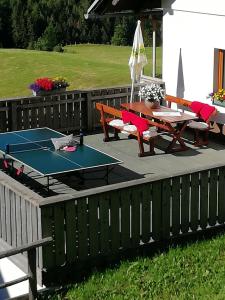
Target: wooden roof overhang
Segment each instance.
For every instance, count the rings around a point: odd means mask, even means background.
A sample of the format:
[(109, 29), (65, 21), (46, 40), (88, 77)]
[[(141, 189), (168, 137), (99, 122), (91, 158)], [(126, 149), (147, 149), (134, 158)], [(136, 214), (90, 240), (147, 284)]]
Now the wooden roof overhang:
[(154, 13), (154, 15), (159, 13), (160, 14), (162, 13), (161, 4), (161, 0), (105, 0), (95, 0), (90, 7), (89, 7), (85, 16), (86, 19), (94, 18), (109, 17), (121, 16), (130, 15), (138, 15), (142, 16), (149, 15)]

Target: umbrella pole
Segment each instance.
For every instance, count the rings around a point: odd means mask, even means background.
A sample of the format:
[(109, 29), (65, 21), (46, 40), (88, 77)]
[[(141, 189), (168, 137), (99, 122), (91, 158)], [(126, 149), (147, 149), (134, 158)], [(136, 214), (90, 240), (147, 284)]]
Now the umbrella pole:
[(132, 81), (131, 91), (130, 102), (131, 104), (133, 102), (134, 90), (134, 81)]

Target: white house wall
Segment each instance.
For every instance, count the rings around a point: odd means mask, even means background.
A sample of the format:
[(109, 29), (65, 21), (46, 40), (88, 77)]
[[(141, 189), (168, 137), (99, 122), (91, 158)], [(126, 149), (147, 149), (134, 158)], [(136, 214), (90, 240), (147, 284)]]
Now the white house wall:
[[(225, 49), (225, 41), (223, 32), (225, 31), (225, 0), (190, 0), (186, 1), (182, 0), (162, 0), (162, 5), (164, 9), (163, 26), (163, 80), (165, 81), (167, 94), (181, 97), (190, 100), (196, 100), (211, 104), (210, 99), (207, 99), (207, 95), (213, 91), (214, 57), (214, 49)], [(222, 114), (217, 117), (221, 122), (225, 122), (225, 115)], [(225, 109), (217, 106), (218, 110), (222, 113), (225, 113)]]

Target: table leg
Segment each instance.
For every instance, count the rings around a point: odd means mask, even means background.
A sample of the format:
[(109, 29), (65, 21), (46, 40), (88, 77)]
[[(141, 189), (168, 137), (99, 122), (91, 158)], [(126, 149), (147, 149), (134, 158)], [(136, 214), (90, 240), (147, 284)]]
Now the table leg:
[[(170, 127), (171, 131), (169, 132), (173, 135), (173, 139), (169, 145), (166, 150), (166, 153), (181, 151), (184, 151), (188, 149), (188, 148), (185, 143), (183, 139), (182, 138), (183, 133), (187, 126), (188, 122), (187, 120), (186, 122), (184, 122), (180, 130), (178, 128), (177, 130), (173, 128), (170, 124), (166, 124)], [(178, 148), (174, 148), (174, 147), (177, 141), (180, 145), (180, 147)]]

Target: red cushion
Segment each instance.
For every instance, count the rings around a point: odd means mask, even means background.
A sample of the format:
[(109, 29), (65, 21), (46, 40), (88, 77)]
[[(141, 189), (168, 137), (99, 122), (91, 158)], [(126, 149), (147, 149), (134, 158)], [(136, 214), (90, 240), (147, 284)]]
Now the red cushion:
[(197, 101), (193, 101), (190, 106), (191, 110), (195, 113), (199, 115), (201, 110), (205, 104), (201, 102)]
[(207, 122), (210, 118), (214, 112), (215, 111), (215, 107), (213, 106), (207, 105), (209, 104), (204, 104), (203, 108), (200, 111), (200, 116), (203, 120)]
[(141, 134), (149, 128), (149, 125), (147, 120), (138, 116), (135, 114), (131, 112), (126, 111), (122, 111), (122, 119), (124, 123), (130, 123), (136, 126), (138, 130), (140, 133)]
[(130, 121), (130, 112), (126, 111), (127, 110), (122, 110), (122, 119), (124, 123), (129, 123)]
[(147, 120), (140, 117), (134, 114), (133, 115), (131, 118), (131, 123), (136, 126), (138, 130), (140, 133), (141, 134), (149, 128), (149, 125)]

